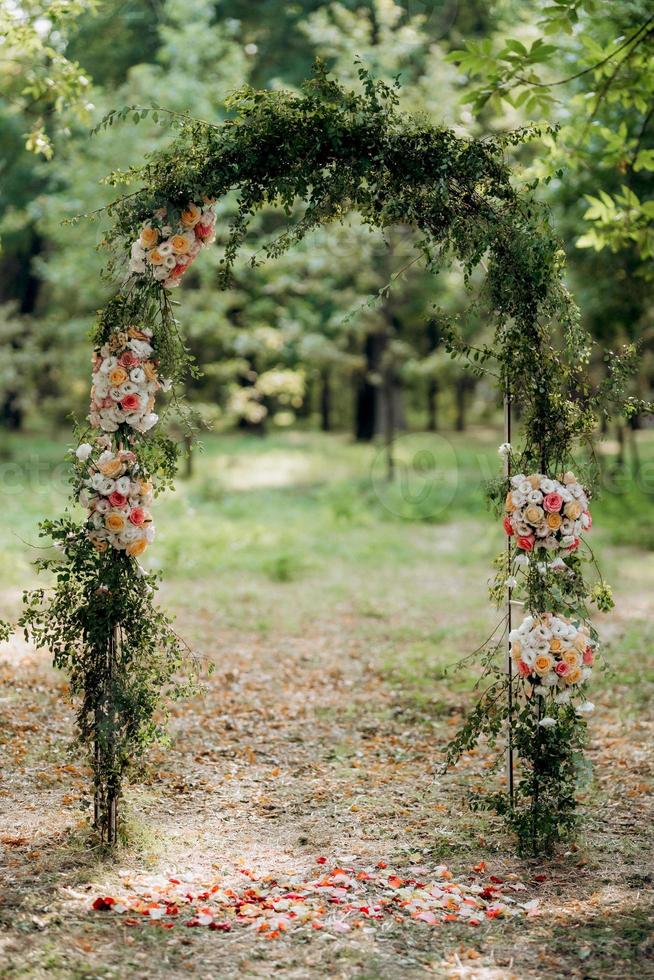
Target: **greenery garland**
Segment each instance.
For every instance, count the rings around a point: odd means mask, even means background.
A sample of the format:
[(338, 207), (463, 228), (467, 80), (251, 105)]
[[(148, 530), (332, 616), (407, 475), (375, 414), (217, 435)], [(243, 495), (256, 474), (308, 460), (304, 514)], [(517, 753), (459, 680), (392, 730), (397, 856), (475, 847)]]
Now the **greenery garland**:
[[(475, 372), (491, 372), (520, 411), (524, 438), (520, 453), (508, 446), (512, 472), (560, 478), (569, 467), (575, 446), (588, 439), (609, 402), (622, 399), (634, 350), (611, 357), (608, 380), (600, 390), (590, 390), (585, 371), (591, 348), (562, 279), (564, 257), (544, 211), (527, 190), (517, 191), (505, 158), (506, 149), (531, 138), (526, 130), (491, 138), (469, 139), (399, 112), (397, 91), (360, 70), (361, 92), (345, 90), (319, 66), (300, 94), (242, 89), (227, 101), (228, 119), (218, 125), (152, 107), (130, 107), (108, 115), (100, 126), (149, 115), (178, 129), (176, 139), (139, 168), (110, 176), (113, 184), (137, 182), (140, 188), (108, 206), (114, 225), (106, 242), (112, 253), (108, 270), (121, 284), (97, 321), (92, 428), (82, 432), (75, 472), (75, 494), (90, 511), (85, 522), (74, 516), (41, 525), (61, 553), (38, 564), (55, 572), (54, 590), (28, 593), (21, 623), (36, 643), (51, 648), (57, 665), (70, 669), (73, 692), (80, 696), (79, 732), (95, 770), (96, 824), (113, 840), (112, 811), (129, 767), (162, 731), (155, 718), (164, 691), (179, 696), (194, 683), (195, 669), (166, 617), (153, 606), (154, 578), (141, 570), (138, 558), (153, 536), (149, 499), (173, 481), (177, 448), (158, 430), (153, 393), (168, 386), (177, 405), (176, 387), (193, 367), (177, 324), (170, 292), (213, 233), (214, 203), (231, 193), (236, 195), (235, 215), (224, 235), (219, 285), (227, 287), (254, 214), (271, 205), (282, 209), (289, 224), (263, 248), (263, 257), (281, 254), (315, 228), (357, 211), (368, 226), (383, 231), (398, 223), (415, 229), (417, 256), (435, 273), (447, 263), (462, 267), (467, 283), (480, 266), (487, 271), (477, 303), (494, 326), (494, 338), (486, 348), (465, 346), (454, 324), (436, 311), (452, 356), (464, 358)], [(519, 674), (509, 678), (496, 657), (505, 640), (486, 644), (481, 659), (490, 684), (447, 753), (451, 763), (483, 736), (506, 740), (508, 723), (522, 765), (515, 800), (495, 799), (519, 835), (521, 846), (538, 850), (575, 824), (574, 783), (584, 724), (570, 703), (548, 706), (552, 727), (541, 725), (543, 697)], [(584, 583), (580, 551), (564, 553), (565, 574), (544, 568), (535, 548), (527, 557), (519, 587), (531, 616), (557, 612), (587, 625), (589, 600), (606, 610), (611, 604), (610, 591), (602, 582), (592, 590)], [(492, 594), (502, 604), (517, 568), (514, 553), (501, 556)], [(490, 495), (500, 509), (512, 486), (506, 478), (491, 485)], [(506, 703), (510, 685), (515, 708), (510, 720)]]

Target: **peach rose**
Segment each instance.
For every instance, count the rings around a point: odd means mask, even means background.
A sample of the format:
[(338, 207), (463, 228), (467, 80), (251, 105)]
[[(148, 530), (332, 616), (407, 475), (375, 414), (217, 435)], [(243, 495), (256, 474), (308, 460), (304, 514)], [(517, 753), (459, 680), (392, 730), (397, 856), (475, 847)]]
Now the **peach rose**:
[(564, 510), (564, 514), (569, 518), (575, 520), (581, 516), (582, 510), (581, 506), (577, 500), (572, 500), (565, 505)]
[(546, 522), (548, 527), (552, 530), (558, 530), (562, 523), (562, 517), (557, 513), (548, 513), (546, 517)]
[(519, 640), (516, 640), (511, 642), (511, 653), (514, 658), (519, 660), (521, 656), (522, 646)]
[(567, 650), (562, 654), (562, 659), (564, 663), (568, 664), (570, 668), (580, 666), (581, 658), (580, 654), (573, 650)]
[(128, 554), (132, 556), (137, 557), (141, 555), (145, 551), (147, 547), (147, 541), (145, 537), (142, 537), (131, 543), (126, 549)]
[(116, 367), (109, 372), (108, 378), (112, 386), (117, 387), (128, 381), (128, 375), (123, 367)]
[(529, 523), (536, 526), (542, 522), (544, 515), (543, 509), (537, 505), (531, 505), (525, 509), (524, 516)]
[(567, 471), (563, 477), (563, 483), (566, 485), (570, 485), (576, 483), (577, 479), (575, 475), (572, 471)]
[(562, 644), (560, 639), (555, 637), (551, 640), (549, 645), (551, 652), (556, 653), (561, 652)]
[(107, 529), (114, 533), (119, 532), (124, 529), (126, 523), (125, 516), (117, 511), (109, 512), (105, 519), (105, 525)]
[(575, 638), (572, 646), (582, 654), (585, 649), (587, 644), (585, 636), (579, 633)]
[(152, 382), (156, 381), (158, 377), (157, 372), (155, 365), (152, 362), (148, 361), (142, 365), (145, 374), (148, 381)]
[(149, 481), (143, 480), (139, 480), (139, 491), (142, 496), (146, 496), (150, 495), (153, 491), (153, 484)]
[(201, 209), (192, 202), (181, 214), (180, 219), (182, 225), (186, 228), (193, 228), (199, 221), (201, 217)]
[(570, 685), (579, 683), (582, 678), (582, 672), (581, 667), (577, 666), (571, 668), (565, 676), (565, 683)]
[(114, 458), (99, 466), (100, 473), (110, 479), (115, 479), (124, 473), (124, 465), (121, 460)]
[(148, 260), (151, 265), (160, 265), (164, 263), (165, 257), (155, 248), (150, 251), (147, 256)]
[(539, 676), (543, 676), (551, 670), (554, 664), (554, 660), (552, 656), (548, 654), (541, 654), (536, 657), (534, 667), (535, 671)]
[(533, 474), (527, 477), (527, 481), (531, 486), (533, 490), (539, 489), (541, 480), (542, 479), (540, 475)]
[(188, 239), (183, 235), (173, 235), (169, 240), (175, 254), (186, 254), (190, 248)]
[(149, 249), (158, 243), (159, 235), (158, 230), (149, 226), (142, 229), (139, 240), (144, 249)]
[(505, 510), (510, 511), (508, 512), (515, 510), (516, 506), (513, 501), (513, 496), (511, 491), (506, 495), (505, 506)]

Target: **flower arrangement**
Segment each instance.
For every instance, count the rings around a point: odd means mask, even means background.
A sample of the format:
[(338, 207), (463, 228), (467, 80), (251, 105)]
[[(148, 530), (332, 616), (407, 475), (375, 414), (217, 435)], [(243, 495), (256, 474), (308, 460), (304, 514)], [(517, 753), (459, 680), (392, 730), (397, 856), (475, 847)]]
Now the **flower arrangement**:
[(113, 333), (107, 342), (93, 353), (93, 379), (89, 420), (92, 427), (109, 432), (116, 432), (122, 423), (141, 433), (149, 431), (157, 422), (159, 417), (153, 410), (157, 391), (161, 389), (167, 390), (169, 383), (160, 381), (152, 343), (152, 332), (149, 328), (129, 326), (127, 330)]
[[(96, 440), (95, 447), (88, 443), (80, 444), (75, 454), (82, 465), (83, 477), (78, 499), (88, 511), (88, 537), (98, 551), (106, 551), (109, 547), (124, 551), (133, 558), (141, 555), (154, 538), (155, 530), (149, 510), (153, 497), (153, 483), (143, 471), (134, 452), (120, 449), (115, 451), (110, 448), (110, 437), (104, 436)], [(94, 451), (99, 453), (94, 459)]]
[(594, 650), (595, 644), (588, 626), (548, 612), (536, 616), (528, 615), (518, 628), (511, 631), (509, 638), (511, 655), (520, 677), (531, 683), (536, 694), (540, 696), (551, 695), (556, 704), (568, 704), (572, 697), (591, 676), (595, 657)]
[(179, 285), (184, 274), (197, 257), (201, 250), (215, 240), (215, 202), (205, 197), (201, 204), (191, 202), (179, 213), (163, 208), (156, 211), (153, 218), (143, 223), (139, 236), (132, 244), (129, 271), (137, 275), (150, 275), (166, 289), (172, 289)]
[(505, 504), (504, 528), (507, 534), (515, 537), (517, 547), (526, 553), (536, 549), (544, 549), (548, 551), (573, 551), (578, 548), (582, 531), (590, 529), (592, 525), (587, 492), (571, 471), (564, 474), (562, 482), (540, 474), (525, 475), (519, 474), (511, 478), (511, 488), (507, 494)]

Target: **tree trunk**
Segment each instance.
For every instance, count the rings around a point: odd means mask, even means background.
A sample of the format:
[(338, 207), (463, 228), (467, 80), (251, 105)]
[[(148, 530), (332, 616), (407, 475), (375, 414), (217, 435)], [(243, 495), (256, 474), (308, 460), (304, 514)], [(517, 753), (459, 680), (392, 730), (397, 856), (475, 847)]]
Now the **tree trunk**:
[(321, 374), (320, 410), (321, 420), (321, 431), (326, 432), (331, 432), (332, 428), (331, 421), (332, 394), (331, 389), (331, 375), (329, 370), (325, 369)]
[(355, 399), (355, 438), (359, 441), (372, 441), (378, 429), (378, 385), (372, 382), (372, 376), (378, 372), (381, 358), (386, 342), (386, 336), (385, 332), (367, 334), (365, 341), (364, 350), (366, 362), (365, 371), (358, 384)]
[(467, 378), (462, 377), (455, 380), (455, 404), (456, 408), (455, 423), (455, 428), (457, 432), (464, 432), (466, 428), (466, 394), (468, 389)]
[(438, 406), (437, 402), (439, 390), (438, 381), (434, 378), (428, 380), (427, 393), (427, 431), (432, 432), (436, 432), (438, 428)]

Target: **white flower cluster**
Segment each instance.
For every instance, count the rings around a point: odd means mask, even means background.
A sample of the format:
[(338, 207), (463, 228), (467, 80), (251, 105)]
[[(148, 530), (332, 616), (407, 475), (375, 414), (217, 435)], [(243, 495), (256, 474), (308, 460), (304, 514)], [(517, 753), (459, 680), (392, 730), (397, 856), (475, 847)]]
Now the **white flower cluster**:
[(113, 451), (106, 447), (109, 437), (101, 437), (95, 445), (102, 450), (96, 459), (91, 458), (95, 448), (86, 442), (76, 449), (76, 456), (85, 466), (86, 475), (79, 496), (80, 503), (88, 509), (89, 537), (99, 551), (104, 551), (110, 546), (134, 556), (140, 555), (154, 538), (155, 530), (149, 510), (153, 497), (153, 485), (142, 472), (136, 456), (133, 452), (124, 450)]
[(515, 535), (517, 547), (523, 551), (537, 549), (574, 551), (579, 545), (581, 533), (592, 526), (586, 491), (571, 472), (566, 472), (562, 482), (539, 474), (527, 476), (519, 474), (511, 478), (511, 489), (506, 496), (504, 526), (507, 535)]
[(153, 411), (156, 393), (161, 388), (167, 388), (159, 379), (151, 343), (152, 331), (145, 328), (130, 327), (128, 331), (115, 333), (93, 356), (93, 379), (89, 420), (92, 426), (108, 432), (115, 432), (121, 424), (126, 424), (144, 434), (158, 422), (158, 415)]
[(150, 274), (168, 290), (178, 286), (183, 275), (203, 248), (215, 241), (215, 207), (213, 201), (206, 199), (202, 204), (190, 203), (179, 215), (174, 224), (168, 223), (168, 213), (166, 209), (159, 209), (152, 220), (144, 223), (138, 238), (132, 243), (129, 271), (137, 275)]
[[(574, 622), (551, 613), (544, 613), (537, 616), (527, 616), (518, 628), (511, 631), (509, 635), (511, 655), (519, 675), (534, 685), (535, 692), (540, 695), (552, 695), (556, 704), (566, 704), (570, 702), (573, 691), (590, 678), (594, 661), (594, 642), (591, 637), (589, 628), (584, 623)], [(591, 713), (587, 703), (576, 709), (581, 713)]]

